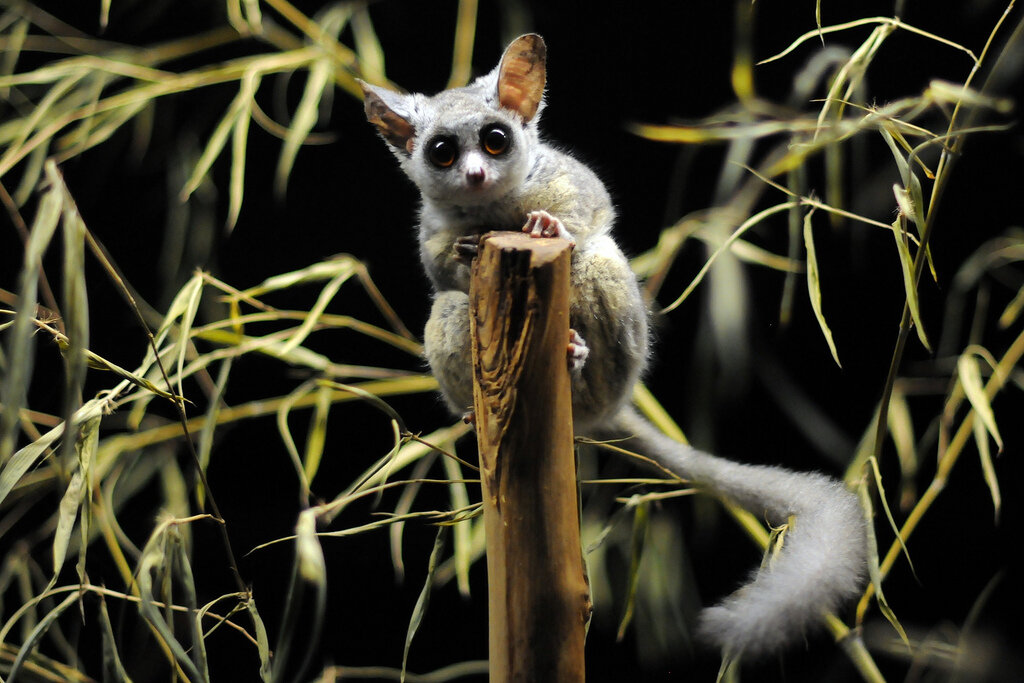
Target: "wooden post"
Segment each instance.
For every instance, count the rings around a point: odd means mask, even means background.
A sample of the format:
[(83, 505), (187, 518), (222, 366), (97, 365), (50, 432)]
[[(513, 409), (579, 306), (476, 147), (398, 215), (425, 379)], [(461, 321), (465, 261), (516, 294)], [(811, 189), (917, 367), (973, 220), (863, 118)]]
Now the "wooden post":
[(485, 235), (474, 263), (470, 291), (470, 317), (474, 371), (474, 407), (480, 457), (488, 569), (490, 681), (571, 682), (584, 681), (584, 634), (591, 606), (582, 560), (567, 351), (569, 336), (569, 277), (571, 246), (563, 239), (534, 239), (522, 233), (496, 232)]

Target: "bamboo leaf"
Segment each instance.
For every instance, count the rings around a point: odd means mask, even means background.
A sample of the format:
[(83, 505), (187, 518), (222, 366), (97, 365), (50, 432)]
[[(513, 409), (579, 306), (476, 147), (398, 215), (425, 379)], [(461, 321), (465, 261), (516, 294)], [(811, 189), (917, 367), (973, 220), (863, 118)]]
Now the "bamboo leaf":
[(803, 232), (807, 262), (807, 276), (808, 292), (813, 311), (837, 366), (842, 367), (831, 331), (825, 319), (822, 308), (822, 298), (820, 284), (820, 277), (813, 237), (812, 222), (813, 208), (803, 218)]
[(108, 25), (111, 4), (111, 0), (101, 0), (100, 5), (100, 11), (99, 24), (101, 31), (105, 31)]
[(271, 679), (272, 670), (268, 634), (264, 623), (256, 607), (254, 599), (250, 596), (245, 604), (246, 608), (249, 613), (252, 620), (257, 642), (257, 647), (260, 660), (260, 676), (262, 681), (269, 683)]
[(322, 549), (317, 539), (315, 517), (311, 511), (304, 511), (300, 516), (297, 526), (296, 547), (297, 558), (300, 576), (307, 582), (316, 585), (326, 585), (326, 567)]
[[(788, 327), (792, 318), (796, 287), (796, 270), (786, 271), (779, 309), (779, 324), (784, 328)], [(788, 259), (794, 263), (798, 261), (800, 247), (802, 243), (800, 238), (802, 231), (801, 207), (795, 205), (787, 212), (788, 240)], [(800, 167), (787, 173), (787, 190), (789, 195), (797, 197), (807, 194), (806, 168)]]
[(214, 162), (225, 147), (228, 137), (232, 132), (239, 117), (251, 109), (253, 93), (259, 82), (259, 73), (255, 64), (242, 74), (239, 91), (211, 135), (192, 173), (181, 192), (182, 201), (186, 200), (199, 186), (208, 173)]
[(739, 670), (740, 672), (740, 659), (739, 655), (727, 653), (723, 653), (719, 669), (716, 676), (716, 683), (740, 683)]
[(894, 387), (890, 400), (887, 416), (888, 429), (895, 447), (901, 470), (901, 485), (900, 506), (905, 509), (913, 504), (915, 496), (914, 490), (915, 482), (915, 476), (918, 470), (918, 460), (915, 446), (916, 442), (912, 418), (905, 394), (898, 389)]
[(355, 48), (363, 78), (371, 83), (383, 83), (387, 81), (384, 64), (384, 52), (375, 31), (366, 5), (356, 5), (351, 17), (351, 24)]
[(994, 508), (995, 523), (998, 525), (1001, 508), (1001, 493), (990, 451), (987, 430), (980, 420), (974, 420), (973, 425), (973, 431), (979, 454), (984, 478), (989, 489)]
[(249, 71), (242, 80), (239, 95), (240, 101), (232, 129), (232, 158), (229, 185), (229, 204), (226, 226), (229, 231), (234, 227), (240, 214), (244, 192), (244, 186), (247, 140), (255, 94), (259, 86), (260, 78), (256, 72)]
[(433, 548), (429, 559), (427, 575), (424, 584), (411, 615), (403, 650), (402, 667), (400, 681), (404, 683), (407, 672), (408, 657), (412, 642), (426, 613), (428, 607), (435, 573), (440, 561), (441, 553), (444, 546), (447, 527), (442, 525), (438, 529)]
[[(359, 6), (352, 3), (337, 3), (329, 5), (323, 10), (317, 14), (316, 19), (320, 29), (324, 35), (331, 36), (335, 41), (347, 25), (348, 26), (352, 16)], [(353, 56), (358, 59), (357, 55)]]
[(903, 213), (919, 228), (924, 225), (924, 218), (921, 212), (924, 205), (921, 185), (893, 136), (903, 137), (891, 123), (882, 127), (881, 132), (893, 155), (900, 173), (903, 186), (897, 194), (897, 200)]
[(1013, 111), (1014, 104), (1013, 99), (993, 97), (982, 93), (961, 83), (950, 82), (938, 79), (934, 79), (929, 82), (927, 95), (938, 102), (960, 106), (967, 106), (975, 108), (988, 108), (1002, 114), (1008, 114)]
[(315, 125), (319, 117), (319, 105), (325, 89), (332, 81), (334, 70), (334, 63), (328, 56), (316, 61), (310, 66), (304, 92), (288, 129), (279, 159), (276, 176), (276, 189), (279, 194), (283, 195), (299, 148)]
[(1024, 312), (1024, 286), (1019, 288), (1017, 293), (1013, 299), (1005, 308), (999, 319), (999, 326), (1003, 329), (1007, 328), (1020, 318), (1022, 310)]
[(328, 420), (333, 392), (332, 387), (321, 384), (316, 391), (316, 400), (310, 422), (303, 461), (303, 467), (307, 484), (310, 485), (319, 468), (326, 442)]
[[(359, 535), (389, 527), (393, 527), (404, 522), (414, 520), (428, 520), (440, 526), (450, 526), (465, 520), (482, 518), (482, 504), (476, 502), (465, 509), (442, 512), (432, 510), (411, 512), (400, 515), (392, 513), (387, 516), (365, 524), (345, 528), (332, 531), (320, 531), (315, 534), (317, 538), (343, 538)], [(270, 540), (253, 547), (252, 552), (268, 548), (279, 543), (296, 540), (298, 535), (291, 535)], [(318, 506), (318, 510), (325, 510), (328, 506)], [(352, 498), (358, 498), (363, 496), (356, 495)], [(407, 484), (403, 480), (402, 485)]]
[(957, 363), (958, 376), (965, 393), (975, 412), (984, 424), (988, 432), (996, 442), (1001, 452), (1003, 448), (1003, 442), (997, 426), (991, 404), (984, 388), (977, 359), (970, 350), (960, 356)]
[[(202, 272), (197, 271), (175, 295), (160, 325), (154, 335), (155, 343), (162, 358), (181, 359), (188, 348), (189, 342), (186, 335), (179, 334), (169, 345), (165, 346), (165, 342), (177, 323), (190, 334), (205, 278)], [(145, 376), (146, 372), (157, 381), (163, 381), (162, 373), (154, 366), (156, 359), (152, 347), (147, 347), (146, 355), (136, 372), (132, 373), (101, 358), (90, 355), (94, 367), (110, 370), (120, 375), (134, 384), (161, 397), (177, 403), (186, 400), (182, 394), (170, 394)], [(136, 426), (144, 414), (151, 397), (141, 397), (133, 406), (129, 422)], [(178, 385), (180, 390), (182, 377), (181, 367), (179, 363), (178, 368)]]
[[(233, 358), (227, 357), (221, 364), (218, 374), (213, 394), (210, 398), (205, 420), (200, 430), (197, 451), (200, 467), (205, 473), (210, 462), (214, 436), (226, 386), (233, 364)], [(204, 507), (206, 493), (200, 480), (196, 488), (196, 494), (201, 510)]]
[(39, 270), (41, 266), (42, 256), (49, 244), (56, 228), (64, 199), (57, 188), (51, 188), (42, 198), (32, 226), (19, 279), (19, 299), (13, 328), (8, 334), (6, 353), (6, 376), (0, 386), (0, 398), (5, 408), (0, 415), (0, 465), (8, 460), (16, 442), (18, 416), (25, 402), (34, 363), (34, 345), (32, 337), (37, 299)]
[[(919, 299), (913, 272), (913, 260), (910, 254), (907, 239), (907, 235), (904, 228), (905, 222), (901, 217), (897, 217), (891, 226), (896, 243), (903, 279), (906, 298), (916, 330), (919, 339), (924, 347), (930, 352), (931, 346), (926, 335), (921, 317)], [(893, 185), (895, 193), (898, 197), (903, 190), (897, 185)]]
[(704, 278), (717, 258), (727, 250), (749, 230), (770, 216), (780, 212), (786, 211), (799, 204), (798, 202), (786, 202), (763, 210), (745, 221), (723, 242), (721, 247), (714, 251), (691, 282), (675, 300), (663, 309), (661, 313), (667, 313), (673, 310), (683, 303)]
[(870, 455), (867, 460), (872, 471), (880, 502), (891, 528), (894, 532), (897, 540), (910, 567), (912, 572), (916, 573), (913, 563), (909, 555), (909, 551), (905, 544), (904, 540), (889, 508), (876, 456)]
[[(6, 46), (0, 57), (0, 76), (11, 76), (22, 53), (22, 49), (30, 27), (30, 21), (26, 16), (16, 20), (9, 28), (5, 28)], [(0, 95), (6, 99), (9, 95), (9, 88), (1, 88)]]
[[(926, 219), (923, 213), (925, 205), (921, 183), (897, 142), (897, 137), (906, 149), (910, 147), (893, 122), (887, 121), (880, 130), (884, 139), (892, 152), (900, 174), (903, 187), (894, 191), (899, 209), (917, 228), (918, 238), (921, 238)], [(937, 280), (937, 275), (929, 248), (925, 246), (925, 253), (933, 280)]]
[(209, 683), (209, 670), (204, 637), (201, 621), (202, 613), (197, 609), (198, 604), (194, 577), (183, 537), (178, 526), (174, 525), (169, 536), (172, 565), (184, 595), (184, 601), (191, 618), (188, 620), (191, 643), (190, 651), (193, 663), (202, 676), (202, 681)]
[(890, 400), (890, 404), (887, 417), (889, 430), (901, 462), (914, 463), (916, 459), (914, 429), (912, 420), (905, 396), (902, 392), (894, 390)]
[[(6, 146), (7, 148), (0, 158), (0, 169), (6, 169), (12, 166), (26, 153), (25, 144), (31, 135), (45, 120), (58, 105), (68, 92), (72, 92), (89, 73), (84, 70), (73, 70), (70, 72), (62, 71), (51, 80), (57, 81), (36, 105), (27, 117), (18, 121), (17, 132)], [(1, 79), (15, 82), (20, 79), (15, 78)]]
[[(188, 400), (181, 395), (169, 393), (152, 382), (105, 359), (92, 352), (87, 350), (86, 357), (90, 367), (96, 369), (110, 371), (142, 389), (163, 398), (176, 402)], [(58, 345), (62, 341), (58, 339)]]
[(438, 457), (437, 451), (430, 453), (416, 463), (409, 478), (409, 484), (402, 487), (402, 491), (393, 513), (396, 520), (389, 528), (389, 543), (396, 582), (402, 582), (404, 578), (404, 563), (402, 549), (402, 540), (405, 527), (405, 519), (410, 515), (410, 511), (417, 496), (422, 489), (422, 484), (419, 480), (425, 478), (428, 471)]
[(312, 584), (316, 591), (312, 624), (303, 636), (306, 646), (303, 658), (296, 670), (291, 673), (291, 680), (300, 680), (316, 648), (326, 608), (326, 590), (327, 582), (325, 561), (316, 531), (316, 509), (308, 509), (300, 513), (296, 526), (296, 555), (289, 587), (283, 623), (279, 633), (272, 668), (271, 680), (276, 682), (282, 679), (292, 646), (297, 640), (295, 631), (297, 627), (304, 594), (307, 586)]
[(140, 600), (138, 606), (141, 616), (153, 627), (169, 650), (177, 663), (193, 681), (207, 681), (208, 679), (198, 668), (184, 647), (175, 636), (165, 619), (160, 613), (157, 607), (158, 598), (154, 590), (153, 577), (157, 574), (169, 580), (174, 558), (167, 556), (169, 541), (168, 537), (175, 525), (184, 521), (171, 518), (162, 521), (153, 532), (142, 552), (136, 574)]
[(640, 496), (634, 495), (629, 498), (623, 507), (617, 510), (609, 517), (603, 520), (598, 530), (592, 534), (593, 540), (589, 541), (584, 547), (584, 556), (590, 556), (603, 550), (605, 542), (616, 527), (626, 519), (627, 515), (631, 514), (634, 507), (642, 502)]
[(117, 681), (121, 683), (132, 683), (132, 680), (125, 669), (118, 653), (116, 645), (117, 639), (113, 630), (105, 600), (101, 596), (100, 603), (100, 614), (102, 661), (104, 676), (104, 681)]
[(78, 122), (74, 129), (62, 136), (60, 140), (60, 147), (69, 148), (68, 156), (77, 156), (85, 149), (98, 120), (110, 114), (109, 112), (97, 113), (96, 108), (104, 90), (111, 80), (111, 74), (101, 71), (91, 71), (86, 78), (84, 83), (71, 95), (81, 101), (81, 110), (86, 113)]
[(26, 204), (31, 196), (35, 193), (39, 186), (39, 180), (42, 175), (46, 160), (49, 158), (50, 142), (45, 140), (30, 153), (21, 173), (20, 181), (17, 188), (13, 194), (14, 203), (18, 206), (22, 206)]
[(82, 591), (76, 591), (68, 596), (60, 603), (46, 614), (31, 631), (19, 649), (16, 656), (7, 673), (6, 681), (14, 681), (24, 665), (26, 660), (34, 651), (38, 643), (61, 614), (81, 599)]
[(242, 5), (245, 12), (246, 23), (251, 27), (254, 33), (258, 34), (262, 34), (262, 17), (259, 0), (242, 0)]
[(189, 310), (195, 306), (196, 290), (202, 290), (204, 282), (204, 275), (197, 270), (176, 294), (169, 307), (155, 335), (159, 347), (178, 319), (188, 315)]
[(639, 586), (640, 567), (650, 522), (649, 502), (643, 502), (634, 506), (634, 515), (630, 549), (630, 565), (627, 577), (627, 589), (624, 610), (617, 633), (617, 641), (622, 641), (625, 636), (625, 632), (632, 620), (635, 608), (637, 591)]
[(53, 587), (64, 564), (76, 518), (81, 508), (81, 547), (79, 551), (79, 573), (80, 581), (84, 582), (84, 558), (86, 554), (88, 539), (88, 518), (87, 509), (82, 509), (84, 503), (89, 493), (90, 470), (98, 447), (98, 434), (101, 417), (95, 416), (86, 421), (79, 430), (75, 446), (78, 458), (77, 467), (59, 504), (57, 525), (54, 534), (53, 553), (53, 575), (48, 585), (47, 590)]
[(201, 273), (196, 273), (182, 291), (188, 293), (184, 300), (185, 308), (180, 317), (177, 347), (177, 364), (178, 396), (184, 396), (183, 381), (183, 371), (187, 354), (191, 346), (190, 342), (192, 326), (198, 311), (199, 304), (203, 291), (203, 279)]
[[(52, 551), (53, 559), (53, 574), (45, 590), (50, 590), (55, 584), (65, 561), (66, 555), (74, 525), (83, 497), (83, 474), (79, 468), (73, 474), (67, 489), (59, 502), (57, 527), (54, 533), (54, 539)], [(84, 554), (85, 550), (84, 545), (80, 550)]]
[(690, 444), (682, 430), (642, 381), (634, 386), (632, 400), (646, 418), (667, 435), (683, 444)]
[(227, 12), (229, 23), (241, 35), (259, 35), (263, 34), (262, 15), (259, 5), (259, 0), (227, 0)]
[[(877, 602), (880, 610), (896, 631), (906, 646), (910, 651), (911, 647), (907, 634), (893, 611), (889, 605), (882, 589), (882, 577), (879, 565), (878, 547), (873, 524), (869, 523), (874, 517), (873, 507), (866, 477), (857, 484), (858, 495), (866, 519), (870, 521), (865, 526), (867, 538), (868, 558), (868, 571), (871, 582), (874, 588)], [(876, 484), (879, 478), (877, 464), (872, 455), (872, 466), (875, 470)], [(884, 493), (880, 491), (880, 500), (884, 503)], [(899, 534), (897, 529), (897, 538)]]
[[(61, 423), (32, 443), (17, 451), (0, 469), (0, 505), (6, 497), (37, 459), (47, 451), (65, 431), (65, 424)], [(81, 423), (94, 417), (102, 415), (110, 403), (108, 398), (102, 397), (87, 401), (74, 415), (72, 419), (72, 423)]]
[[(465, 86), (472, 76), (472, 56), (477, 24), (478, 0), (459, 0), (458, 6), (453, 45), (452, 67), (446, 88), (452, 88)], [(383, 78), (383, 64), (381, 64), (381, 75)], [(369, 79), (373, 82), (385, 82), (377, 81)]]
[(380, 529), (387, 526), (393, 526), (408, 520), (425, 519), (436, 523), (440, 526), (450, 526), (461, 523), (466, 520), (475, 519), (482, 516), (482, 507), (480, 503), (470, 504), (467, 508), (446, 512), (430, 511), (414, 511), (400, 516), (394, 515), (358, 526), (332, 531), (318, 532), (317, 536), (323, 538), (341, 538), (360, 534)]
[(320, 380), (321, 385), (327, 386), (336, 391), (349, 392), (386, 415), (393, 423), (393, 429), (396, 433), (392, 451), (396, 452), (404, 442), (402, 438), (408, 431), (400, 414), (378, 395), (354, 385)]
[[(309, 368), (321, 372), (330, 372), (332, 368), (338, 367), (326, 355), (318, 353), (301, 346), (286, 352), (282, 352), (285, 342), (279, 340), (283, 335), (279, 332), (269, 334), (263, 337), (246, 337), (224, 332), (214, 331), (203, 333), (202, 338), (236, 348), (226, 352), (230, 355), (240, 356), (253, 352), (264, 353), (292, 365)], [(198, 369), (207, 363), (199, 362), (188, 370)], [(208, 361), (215, 359), (211, 353), (203, 357)]]
[[(141, 99), (135, 102), (128, 103), (117, 109), (100, 113), (91, 118), (92, 127), (77, 132), (81, 133), (73, 149), (61, 152), (58, 159), (62, 161), (68, 158), (80, 156), (85, 151), (98, 145), (107, 140), (116, 132), (129, 123), (133, 124), (138, 138), (144, 124), (151, 115), (153, 101)], [(72, 141), (67, 139), (67, 135), (55, 141), (59, 149), (70, 145)]]
[(276, 422), (279, 433), (299, 478), (303, 494), (308, 496), (310, 489), (310, 482), (306, 474), (305, 468), (302, 462), (288, 423), (288, 418), (296, 403), (311, 392), (313, 384), (310, 380), (302, 384), (286, 396), (281, 402), (276, 413)]
[[(471, 533), (472, 529), (469, 520), (462, 520), (453, 524), (453, 554), (458, 590), (463, 597), (470, 597), (469, 573), (473, 558)], [(467, 509), (470, 505), (470, 500), (460, 463), (450, 458), (442, 458), (447, 477), (451, 481), (448, 485), (449, 497), (453, 510)]]
[[(46, 177), (51, 186), (59, 189), (63, 198), (62, 205), (63, 261), (62, 314), (68, 346), (60, 346), (67, 363), (65, 378), (63, 416), (69, 416), (80, 407), (82, 390), (87, 372), (87, 362), (85, 352), (89, 344), (89, 306), (85, 276), (84, 242), (87, 230), (84, 223), (56, 165), (52, 162), (45, 165)], [(69, 456), (72, 448), (78, 441), (73, 432), (63, 445), (63, 453)]]
[(333, 279), (344, 273), (354, 274), (360, 266), (359, 261), (347, 254), (342, 254), (295, 271), (276, 275), (268, 278), (261, 283), (240, 293), (241, 298), (255, 298), (271, 292), (288, 289), (297, 285)]

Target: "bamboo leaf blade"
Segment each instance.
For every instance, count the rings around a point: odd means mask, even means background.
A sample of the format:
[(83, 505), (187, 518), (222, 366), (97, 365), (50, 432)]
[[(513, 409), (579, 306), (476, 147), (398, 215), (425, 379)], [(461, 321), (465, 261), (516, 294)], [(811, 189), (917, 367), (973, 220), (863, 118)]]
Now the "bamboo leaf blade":
[(426, 578), (410, 618), (403, 650), (402, 665), (400, 681), (405, 682), (409, 654), (413, 640), (420, 627), (428, 609), (434, 576), (440, 562), (441, 554), (445, 544), (445, 539), (447, 530), (445, 526), (439, 526), (434, 545), (429, 558)]
[(301, 99), (289, 127), (279, 159), (275, 177), (275, 187), (279, 197), (284, 195), (287, 182), (301, 145), (316, 124), (319, 117), (318, 109), (325, 91), (333, 80), (334, 66), (331, 60), (325, 57), (314, 62), (309, 68), (306, 85)]
[(804, 216), (803, 223), (803, 234), (807, 265), (807, 282), (809, 299), (811, 303), (813, 311), (830, 350), (832, 356), (838, 367), (842, 367), (832, 332), (825, 319), (822, 307), (822, 300), (820, 276), (818, 265), (811, 220), (813, 213), (813, 209)]
[[(931, 345), (925, 332), (921, 316), (919, 295), (914, 274), (913, 258), (910, 254), (905, 226), (905, 220), (898, 216), (891, 226), (895, 241), (904, 285), (906, 300), (918, 338), (924, 347), (930, 352), (932, 351)], [(898, 196), (902, 188), (894, 186), (894, 190)]]
[(0, 416), (0, 464), (7, 463), (13, 451), (16, 441), (18, 415), (26, 399), (34, 361), (33, 331), (38, 285), (38, 275), (43, 255), (56, 229), (64, 201), (57, 188), (51, 188), (42, 198), (32, 226), (19, 279), (19, 301), (13, 327), (8, 333), (6, 352), (7, 369), (5, 378), (0, 383), (0, 395), (5, 409)]
[(1000, 452), (1003, 448), (1003, 440), (998, 429), (991, 403), (983, 385), (979, 365), (974, 353), (983, 352), (985, 356), (992, 357), (986, 352), (968, 350), (957, 360), (957, 373), (965, 394), (974, 410), (980, 418), (985, 428), (998, 445)]

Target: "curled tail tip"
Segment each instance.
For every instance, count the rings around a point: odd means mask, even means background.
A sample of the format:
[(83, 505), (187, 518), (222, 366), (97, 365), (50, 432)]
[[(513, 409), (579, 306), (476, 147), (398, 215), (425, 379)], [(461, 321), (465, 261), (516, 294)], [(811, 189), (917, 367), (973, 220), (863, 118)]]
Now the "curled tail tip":
[(843, 527), (817, 528), (813, 534), (794, 532), (773, 566), (755, 572), (752, 580), (717, 605), (702, 611), (698, 627), (698, 635), (702, 641), (728, 652), (756, 658), (777, 652), (820, 628), (824, 614), (838, 609), (861, 592), (867, 576), (866, 543), (863, 525), (848, 519)]
[(776, 601), (772, 596), (744, 594), (749, 586), (718, 605), (702, 610), (698, 624), (698, 639), (725, 652), (743, 656), (749, 659), (758, 659), (781, 651), (821, 629), (825, 613), (836, 609), (859, 591), (859, 586), (848, 585), (816, 602), (805, 602), (798, 596), (782, 596), (796, 599)]
[(795, 517), (780, 552), (768, 568), (754, 572), (751, 581), (721, 603), (702, 612), (698, 629), (700, 639), (725, 651), (753, 658), (777, 652), (818, 628), (824, 612), (836, 610), (860, 592), (867, 577), (867, 521), (856, 495), (840, 481), (819, 473), (795, 472), (780, 467), (744, 465), (697, 451), (668, 439), (632, 410), (623, 410), (619, 417), (618, 430), (639, 437), (647, 453), (680, 476), (696, 481), (756, 514), (762, 514), (778, 524)]
[(741, 612), (724, 604), (704, 609), (700, 617), (697, 633), (699, 640), (724, 652), (756, 659), (780, 650), (790, 643), (796, 634), (788, 628), (778, 629), (764, 621), (753, 620)]

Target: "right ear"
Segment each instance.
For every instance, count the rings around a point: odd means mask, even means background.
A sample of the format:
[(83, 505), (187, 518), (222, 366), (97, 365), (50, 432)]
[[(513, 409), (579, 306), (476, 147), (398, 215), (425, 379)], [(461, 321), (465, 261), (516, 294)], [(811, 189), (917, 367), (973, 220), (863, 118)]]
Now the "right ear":
[(546, 44), (539, 34), (526, 34), (515, 39), (505, 50), (498, 69), (498, 98), (501, 106), (518, 114), (524, 122), (531, 121), (537, 113), (542, 102), (546, 78)]
[(383, 138), (392, 146), (408, 154), (412, 154), (415, 129), (405, 116), (395, 110), (400, 108), (405, 96), (386, 89), (370, 85), (356, 78), (364, 94), (364, 109), (368, 121), (376, 127)]

